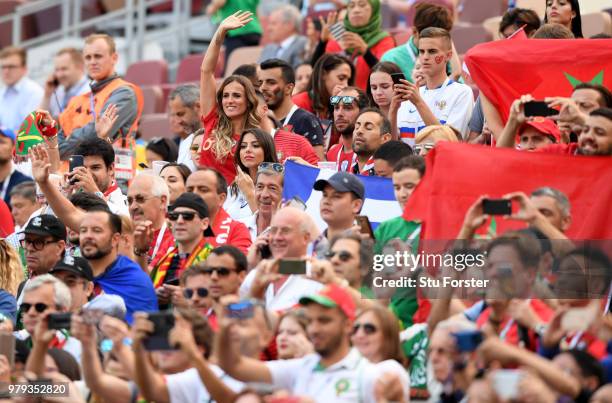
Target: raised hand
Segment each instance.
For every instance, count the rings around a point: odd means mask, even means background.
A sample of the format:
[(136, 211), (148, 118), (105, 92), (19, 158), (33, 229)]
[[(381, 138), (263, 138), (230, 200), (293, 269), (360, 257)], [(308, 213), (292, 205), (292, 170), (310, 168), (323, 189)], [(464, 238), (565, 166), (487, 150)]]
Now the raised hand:
[(29, 156), (32, 166), (32, 172), (33, 178), (37, 183), (42, 184), (46, 183), (48, 180), (51, 168), (51, 165), (48, 153), (45, 147), (39, 145), (30, 148), (28, 152)]
[(484, 214), (482, 204), (483, 200), (489, 196), (483, 195), (476, 200), (468, 210), (464, 218), (464, 222), (463, 227), (473, 232), (485, 223), (489, 215)]
[(235, 180), (238, 187), (244, 196), (254, 195), (255, 187), (254, 183), (252, 179), (249, 175), (242, 171), (242, 169), (237, 164), (237, 174)]
[(111, 130), (118, 118), (117, 108), (115, 104), (110, 104), (103, 113), (97, 116), (95, 123), (95, 129), (98, 137), (103, 139), (107, 139), (111, 133)]
[(219, 30), (226, 32), (240, 28), (244, 27), (247, 24), (253, 20), (253, 13), (246, 11), (239, 11), (224, 19), (219, 26)]
[(323, 42), (328, 42), (331, 37), (330, 27), (337, 22), (338, 18), (338, 14), (335, 10), (327, 14), (325, 19), (321, 16), (319, 17), (319, 21), (321, 24), (321, 33), (320, 40)]
[(513, 213), (509, 218), (512, 219), (533, 223), (541, 214), (537, 209), (531, 202), (527, 195), (522, 192), (515, 192), (503, 196), (504, 200), (505, 199), (513, 200), (519, 203), (519, 210), (517, 213)]
[(519, 126), (528, 121), (530, 119), (525, 116), (524, 109), (524, 103), (530, 102), (534, 100), (531, 95), (527, 94), (528, 95), (524, 95), (519, 99), (514, 101), (510, 108), (510, 111), (508, 120), (514, 122)]

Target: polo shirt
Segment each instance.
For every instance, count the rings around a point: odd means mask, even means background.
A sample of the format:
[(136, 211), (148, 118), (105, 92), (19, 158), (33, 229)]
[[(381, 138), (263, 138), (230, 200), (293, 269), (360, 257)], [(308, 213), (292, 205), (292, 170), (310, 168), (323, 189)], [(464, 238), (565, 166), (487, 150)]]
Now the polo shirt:
[[(189, 403), (208, 403), (213, 402), (212, 398), (203, 383), (196, 368), (191, 368), (182, 372), (165, 376), (169, 396), (171, 402), (176, 403), (182, 402)], [(236, 393), (240, 392), (244, 386), (244, 384), (226, 375), (218, 366), (209, 364), (211, 369), (222, 382)]]
[(249, 231), (243, 223), (233, 219), (229, 215), (223, 208), (220, 207), (211, 226), (214, 236), (205, 238), (213, 247), (215, 247), (226, 244), (231, 245), (241, 250), (246, 255), (252, 243)]
[[(472, 113), (474, 101), (473, 93), (469, 86), (456, 82), (448, 78), (440, 87), (433, 89), (428, 89), (425, 85), (420, 87), (419, 91), (421, 96), (434, 115), (440, 123), (449, 125), (460, 131), (464, 139), (468, 133), (468, 126)], [(416, 134), (426, 126), (415, 105), (409, 101), (404, 101), (401, 105), (398, 111), (397, 118), (397, 126), (402, 140), (414, 147)]]
[(373, 389), (376, 379), (383, 374), (376, 366), (371, 363), (355, 349), (351, 349), (349, 353), (340, 361), (326, 368), (321, 367), (320, 363), (321, 357), (317, 354), (313, 354), (297, 359), (269, 361), (265, 363), (272, 376), (272, 384), (277, 387), (289, 390), (292, 395), (312, 397), (316, 402), (375, 402)]

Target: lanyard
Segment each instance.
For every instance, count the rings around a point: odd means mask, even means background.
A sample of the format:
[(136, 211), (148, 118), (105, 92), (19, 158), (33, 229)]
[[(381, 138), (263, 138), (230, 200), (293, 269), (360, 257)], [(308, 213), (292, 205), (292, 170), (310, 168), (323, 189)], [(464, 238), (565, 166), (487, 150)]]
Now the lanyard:
[(584, 333), (583, 331), (579, 331), (573, 336), (569, 344), (569, 349), (575, 349), (577, 346)]
[(156, 241), (151, 258), (154, 258), (156, 255), (163, 239), (167, 226), (167, 224), (165, 220), (161, 228)]
[(363, 172), (367, 172), (369, 176), (369, 172), (374, 166), (374, 161), (373, 156), (370, 156), (363, 168), (362, 170), (359, 170), (359, 168), (357, 160), (357, 155), (353, 153), (353, 160), (352, 158), (351, 168), (350, 168), (352, 173), (355, 173), (355, 166), (357, 169), (357, 174), (363, 174)]
[[(345, 154), (349, 154), (353, 153), (353, 159), (354, 157), (355, 159), (355, 155), (353, 151), (352, 151), (349, 153), (345, 153), (344, 150), (344, 145), (341, 144), (340, 147), (339, 151), (337, 155), (337, 162), (336, 160), (337, 171), (341, 171), (341, 160), (343, 155)], [(352, 169), (352, 164), (354, 163), (354, 158), (351, 166)]]
[(283, 121), (283, 126), (285, 126), (285, 127), (290, 124), (289, 123), (293, 115), (299, 108), (295, 103)]
[(12, 176), (15, 171), (15, 166), (11, 162), (11, 170), (9, 174), (5, 179), (3, 182), (2, 188), (0, 192), (0, 199), (4, 199), (6, 195), (6, 193), (8, 189), (9, 183)]
[(500, 340), (505, 340), (507, 334), (510, 330), (511, 328), (514, 324), (514, 319), (510, 319), (502, 331), (499, 336)]
[(96, 120), (95, 104), (94, 99), (93, 91), (91, 92), (90, 93), (90, 106), (91, 112), (93, 116), (93, 122), (97, 121)]

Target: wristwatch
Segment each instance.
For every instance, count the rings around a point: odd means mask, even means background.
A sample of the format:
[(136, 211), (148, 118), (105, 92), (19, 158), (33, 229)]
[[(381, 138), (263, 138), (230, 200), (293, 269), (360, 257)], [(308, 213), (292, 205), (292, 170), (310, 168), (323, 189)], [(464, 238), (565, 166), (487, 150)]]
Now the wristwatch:
[(94, 194), (99, 197), (103, 199), (104, 201), (105, 199), (105, 197), (103, 193), (99, 191), (96, 191)]

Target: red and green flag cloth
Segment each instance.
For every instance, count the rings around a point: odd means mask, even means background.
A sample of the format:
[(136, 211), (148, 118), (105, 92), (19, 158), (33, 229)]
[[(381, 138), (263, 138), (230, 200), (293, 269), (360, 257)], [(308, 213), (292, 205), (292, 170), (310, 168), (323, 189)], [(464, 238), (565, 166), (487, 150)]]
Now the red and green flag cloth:
[(512, 102), (525, 94), (531, 94), (538, 100), (554, 96), (569, 97), (576, 85), (585, 82), (600, 84), (612, 90), (612, 39), (575, 39), (571, 40), (531, 39), (527, 40), (503, 40), (479, 44), (468, 51), (464, 59), (471, 77), (480, 90), (497, 109), (505, 123)]
[[(612, 157), (592, 157), (528, 152), (511, 149), (500, 149), (468, 144), (441, 142), (426, 155), (426, 173), (407, 203), (403, 215), (406, 220), (422, 220), (421, 240), (448, 240), (455, 239), (462, 225), (465, 213), (478, 197), (485, 194), (492, 198), (499, 198), (508, 193), (522, 191), (528, 195), (539, 187), (550, 186), (566, 194), (571, 204), (572, 223), (567, 233), (568, 238), (588, 240), (612, 240)], [(527, 226), (523, 222), (505, 219), (499, 215), (495, 221), (495, 233), (500, 234), (511, 229), (518, 229)], [(486, 232), (493, 227), (489, 223), (483, 227)]]
[(50, 138), (56, 135), (58, 131), (56, 126), (52, 127), (46, 126), (42, 124), (42, 114), (35, 112), (31, 112), (26, 117), (19, 128), (16, 140), (15, 154), (20, 157), (27, 157), (29, 149), (36, 145), (44, 142), (46, 138)]
[[(163, 256), (151, 272), (150, 276), (154, 284), (154, 288), (158, 288), (164, 283), (166, 275), (170, 268), (172, 262), (178, 253), (178, 246), (175, 245), (169, 248), (167, 253)], [(185, 259), (180, 259), (176, 276), (179, 277), (184, 270), (191, 266), (205, 261), (210, 253), (214, 248), (203, 238), (189, 256)]]

